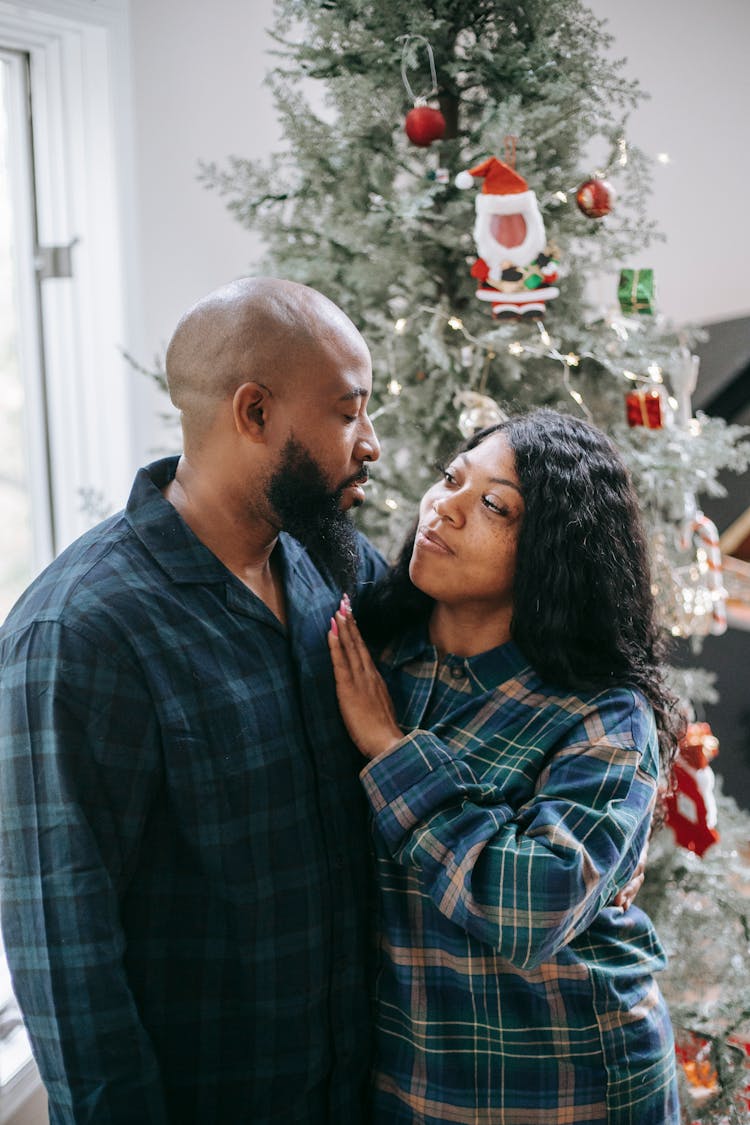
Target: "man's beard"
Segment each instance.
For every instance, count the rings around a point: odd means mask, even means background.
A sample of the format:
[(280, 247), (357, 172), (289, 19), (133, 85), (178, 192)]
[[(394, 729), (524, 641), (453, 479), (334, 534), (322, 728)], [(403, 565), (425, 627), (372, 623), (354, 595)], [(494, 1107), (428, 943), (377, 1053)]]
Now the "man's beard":
[(352, 590), (358, 569), (359, 557), (356, 530), (347, 515), (340, 507), (343, 490), (355, 480), (367, 475), (365, 467), (356, 476), (345, 481), (332, 493), (318, 464), (304, 446), (291, 436), (284, 446), (279, 465), (266, 486), (266, 497), (280, 520), (281, 528), (300, 542), (320, 570), (331, 578), (340, 591)]

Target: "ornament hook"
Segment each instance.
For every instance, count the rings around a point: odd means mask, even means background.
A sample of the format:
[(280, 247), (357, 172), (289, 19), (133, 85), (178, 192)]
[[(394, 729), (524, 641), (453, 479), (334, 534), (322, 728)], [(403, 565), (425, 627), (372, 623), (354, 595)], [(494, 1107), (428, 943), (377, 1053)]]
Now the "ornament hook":
[(517, 136), (511, 135), (506, 135), (504, 138), (505, 154), (505, 163), (515, 170), (516, 165), (516, 154)]
[[(427, 38), (421, 35), (405, 35), (398, 37), (397, 42), (403, 41), (401, 64), (401, 74), (404, 85), (409, 96), (415, 105), (420, 104), (437, 95), (438, 91), (437, 78), (433, 50)], [(432, 86), (427, 93), (417, 96), (412, 89), (407, 76), (407, 53), (411, 42), (420, 42), (424, 44), (428, 54)]]

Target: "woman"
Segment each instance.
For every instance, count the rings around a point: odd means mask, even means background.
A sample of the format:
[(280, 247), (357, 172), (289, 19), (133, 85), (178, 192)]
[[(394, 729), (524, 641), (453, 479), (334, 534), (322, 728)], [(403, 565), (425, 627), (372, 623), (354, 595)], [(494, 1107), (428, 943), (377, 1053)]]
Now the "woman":
[(374, 1125), (465, 1123), (476, 1125), (671, 1125), (678, 1121), (672, 1026), (652, 973), (664, 966), (664, 955), (647, 916), (608, 905), (632, 875), (650, 828), (661, 760), (666, 767), (674, 740), (671, 699), (660, 683), (658, 646), (644, 537), (629, 476), (609, 439), (584, 422), (545, 409), (475, 434), (422, 499), (415, 538), (360, 614), (366, 637), (379, 650), (383, 678), (368, 654), (346, 600), (333, 621), (329, 639), (342, 714), (352, 737), (369, 762), (360, 774), (371, 807), (380, 891), (380, 964), (377, 985), (377, 1054), (374, 1077)]

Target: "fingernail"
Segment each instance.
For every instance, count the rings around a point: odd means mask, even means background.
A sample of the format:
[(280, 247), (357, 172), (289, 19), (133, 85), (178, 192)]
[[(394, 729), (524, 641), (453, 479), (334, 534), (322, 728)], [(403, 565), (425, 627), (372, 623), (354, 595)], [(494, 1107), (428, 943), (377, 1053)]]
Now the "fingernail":
[(331, 623), (331, 631), (335, 637), (338, 637), (338, 627), (334, 617), (331, 617), (330, 621)]
[(345, 616), (351, 613), (351, 607), (345, 594), (340, 601), (339, 611)]

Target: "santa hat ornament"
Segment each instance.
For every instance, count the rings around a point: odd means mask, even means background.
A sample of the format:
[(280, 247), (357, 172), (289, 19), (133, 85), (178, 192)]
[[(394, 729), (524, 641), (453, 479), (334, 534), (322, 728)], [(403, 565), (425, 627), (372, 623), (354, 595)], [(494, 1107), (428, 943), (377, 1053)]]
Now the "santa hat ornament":
[(478, 181), (482, 181), (482, 188), (476, 199), (476, 217), (473, 234), (479, 256), (470, 273), (480, 282), (476, 293), (477, 299), (490, 303), (493, 316), (504, 318), (542, 318), (547, 301), (559, 296), (559, 290), (551, 285), (558, 277), (558, 267), (552, 251), (547, 245), (544, 225), (534, 191), (530, 190), (526, 181), (511, 165), (493, 156), (477, 165), (458, 174), (455, 181), (459, 188), (468, 188)]
[(456, 186), (462, 189), (473, 187), (477, 179), (482, 179), (482, 194), (503, 196), (523, 194), (529, 191), (527, 182), (514, 168), (495, 157), (491, 157), (482, 163), (471, 169), (459, 172), (456, 178)]

